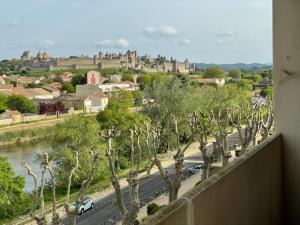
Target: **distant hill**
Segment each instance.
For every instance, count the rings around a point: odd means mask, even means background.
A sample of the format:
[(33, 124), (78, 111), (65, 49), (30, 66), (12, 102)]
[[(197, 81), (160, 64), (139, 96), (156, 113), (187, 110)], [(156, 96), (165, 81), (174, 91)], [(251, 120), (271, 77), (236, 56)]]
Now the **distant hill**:
[(270, 69), (272, 68), (272, 64), (263, 64), (257, 63), (247, 64), (243, 63), (229, 64), (216, 64), (196, 63), (192, 63), (194, 64), (198, 67), (196, 68), (205, 69), (212, 66), (217, 65), (221, 67), (222, 69), (227, 70), (235, 69), (248, 70), (266, 69)]

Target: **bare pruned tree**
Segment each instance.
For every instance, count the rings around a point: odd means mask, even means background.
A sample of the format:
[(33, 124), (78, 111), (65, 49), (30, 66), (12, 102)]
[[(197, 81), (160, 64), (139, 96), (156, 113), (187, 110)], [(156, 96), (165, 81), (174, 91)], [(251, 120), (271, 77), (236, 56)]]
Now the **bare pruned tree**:
[(230, 152), (228, 151), (227, 136), (233, 132), (230, 129), (230, 123), (229, 125), (230, 119), (228, 110), (224, 110), (218, 109), (210, 112), (209, 118), (211, 129), (210, 129), (216, 141), (218, 150), (219, 151), (222, 164), (223, 167), (228, 165), (229, 158), (231, 157)]
[(92, 181), (96, 171), (96, 167), (100, 157), (99, 156), (99, 152), (95, 149), (90, 151), (90, 152), (92, 159), (92, 164), (90, 172), (87, 175), (86, 179), (81, 183), (81, 187), (79, 191), (76, 196), (75, 204), (71, 204), (70, 201), (70, 195), (71, 189), (72, 179), (75, 173), (79, 166), (78, 153), (79, 152), (75, 151), (75, 164), (73, 168), (72, 168), (68, 179), (67, 194), (66, 200), (64, 206), (66, 212), (68, 217), (68, 224), (71, 225), (76, 225), (77, 221), (77, 216), (79, 212), (79, 207), (82, 205), (83, 197)]
[[(136, 126), (134, 128), (129, 130), (131, 143), (130, 158), (130, 169), (128, 173), (127, 177), (129, 196), (129, 205), (127, 209), (125, 206), (120, 185), (120, 183), (116, 168), (115, 166), (118, 152), (112, 145), (113, 138), (118, 134), (114, 127), (110, 128), (106, 134), (102, 134), (102, 136), (106, 141), (107, 145), (106, 150), (106, 155), (109, 162), (109, 166), (111, 173), (111, 180), (116, 196), (115, 204), (117, 205), (121, 213), (122, 217), (122, 225), (130, 225), (134, 224), (137, 219), (138, 214), (140, 207), (140, 200), (138, 195), (140, 179), (139, 174), (148, 170), (149, 166), (149, 161), (145, 166), (141, 168), (142, 155), (141, 138), (143, 134), (143, 129)], [(147, 141), (147, 137), (145, 140)]]
[[(33, 200), (34, 198), (32, 209), (30, 213), (30, 216), (35, 220), (38, 225), (44, 225), (48, 224), (48, 220), (47, 222), (45, 215), (44, 198), (45, 180), (45, 176), (48, 169), (49, 172), (51, 177), (52, 183), (52, 191), (53, 209), (53, 213), (52, 224), (55, 225), (60, 225), (61, 223), (59, 216), (56, 211), (56, 202), (55, 185), (55, 181), (53, 172), (51, 168), (51, 165), (49, 161), (48, 154), (44, 153), (43, 157), (40, 164), (41, 166), (42, 174), (41, 181), (41, 185), (42, 186), (38, 187), (37, 176), (32, 170), (32, 168), (25, 162), (22, 163), (22, 165), (27, 171), (28, 175), (32, 177), (34, 181)], [(36, 210), (39, 205), (40, 207), (40, 212), (36, 214)]]
[[(152, 128), (152, 133), (153, 139), (152, 144), (152, 148), (149, 147), (149, 142), (147, 142), (148, 149), (152, 149), (151, 160), (152, 164), (157, 167), (161, 175), (165, 181), (168, 190), (169, 196), (169, 203), (177, 199), (179, 190), (181, 186), (184, 157), (186, 151), (194, 141), (195, 127), (194, 121), (193, 117), (189, 118), (189, 124), (191, 128), (192, 133), (188, 140), (187, 144), (182, 146), (180, 143), (180, 135), (178, 129), (178, 119), (174, 116), (172, 116), (173, 131), (176, 136), (176, 152), (173, 158), (175, 162), (175, 174), (173, 175), (170, 174), (164, 169), (160, 159), (158, 157), (158, 153), (163, 140), (162, 135), (162, 129), (159, 123)], [(149, 137), (151, 132), (147, 128), (147, 137)]]
[[(45, 187), (41, 187), (40, 192), (37, 182), (37, 175), (33, 172), (31, 167), (23, 161), (22, 166), (27, 169), (28, 175), (32, 177), (35, 185), (33, 193), (34, 197), (33, 205), (32, 209), (30, 213), (31, 218), (33, 218), (36, 222), (39, 225), (44, 225), (48, 224), (44, 214), (44, 207), (41, 207), (44, 205), (43, 201), (43, 197), (41, 197), (42, 189)], [(41, 208), (39, 214), (36, 213), (37, 206), (39, 201), (40, 201)], [(44, 179), (44, 176), (42, 176), (42, 179)], [(44, 183), (43, 181), (42, 183)]]
[[(260, 129), (261, 122), (260, 105), (256, 103), (254, 104), (249, 104), (238, 107), (230, 112), (229, 117), (232, 125), (238, 130), (239, 140), (241, 147), (241, 154), (244, 154), (247, 148), (251, 143), (256, 144), (256, 138), (258, 133)], [(242, 128), (242, 124), (245, 124), (245, 128)]]
[(261, 109), (261, 132), (262, 140), (264, 140), (268, 138), (273, 127), (274, 119), (273, 107), (273, 103), (272, 98), (268, 98), (267, 100), (267, 104), (266, 109), (267, 107), (267, 113), (265, 117)]
[(198, 140), (199, 144), (199, 149), (202, 155), (204, 163), (203, 166), (201, 177), (201, 181), (205, 180), (206, 179), (210, 176), (210, 171), (211, 165), (213, 162), (213, 158), (208, 152), (207, 143), (208, 145), (208, 138), (209, 126), (211, 122), (208, 116), (208, 118), (204, 116), (204, 113), (200, 113), (200, 115), (195, 112), (191, 118), (193, 125), (194, 123), (195, 131), (195, 135)]

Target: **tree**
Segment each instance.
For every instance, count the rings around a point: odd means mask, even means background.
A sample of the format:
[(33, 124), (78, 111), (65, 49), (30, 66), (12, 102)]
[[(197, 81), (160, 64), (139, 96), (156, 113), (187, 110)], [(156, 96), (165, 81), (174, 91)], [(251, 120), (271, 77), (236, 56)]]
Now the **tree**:
[(0, 113), (4, 112), (7, 108), (7, 97), (4, 95), (0, 94)]
[(214, 66), (207, 68), (204, 73), (204, 78), (223, 78), (225, 77), (224, 72), (219, 66)]
[(143, 93), (141, 91), (137, 90), (138, 91), (133, 91), (132, 94), (134, 101), (134, 106), (141, 106), (143, 102)]
[[(256, 143), (256, 136), (260, 129), (261, 123), (260, 105), (258, 104), (254, 104), (253, 106), (250, 102), (250, 104), (244, 104), (237, 106), (230, 111), (229, 117), (233, 126), (235, 126), (238, 131), (239, 136), (239, 140), (241, 148), (241, 154), (244, 154), (246, 152), (247, 148), (251, 143), (252, 142), (254, 146)], [(243, 123), (245, 123), (245, 128), (241, 128)]]
[[(113, 128), (108, 129), (107, 134), (103, 131), (102, 136), (105, 140), (107, 144), (106, 151), (106, 156), (109, 162), (109, 167), (111, 174), (111, 181), (115, 191), (116, 196), (115, 203), (118, 207), (121, 213), (122, 217), (122, 225), (134, 225), (137, 221), (137, 216), (140, 208), (139, 191), (139, 183), (140, 181), (139, 174), (148, 170), (150, 161), (149, 161), (147, 165), (141, 168), (142, 154), (141, 137), (143, 133), (143, 129), (134, 125), (134, 128), (130, 128), (129, 132), (131, 144), (130, 153), (130, 169), (127, 175), (128, 189), (129, 205), (126, 209), (124, 202), (124, 198), (121, 191), (119, 179), (117, 172), (116, 165), (116, 160), (118, 156), (118, 152), (113, 144), (113, 138), (120, 133)], [(148, 150), (148, 158), (150, 158), (150, 153)]]
[[(271, 131), (272, 130), (274, 121), (273, 102), (271, 97), (268, 97), (267, 100), (267, 105), (265, 106), (261, 106), (260, 115), (261, 113), (261, 131), (260, 131), (262, 138), (262, 140), (266, 140), (269, 136)], [(265, 113), (263, 112), (268, 111)]]
[(137, 82), (140, 86), (142, 90), (146, 88), (146, 87), (150, 87), (151, 83), (151, 77), (148, 75), (142, 75), (137, 78)]
[(70, 173), (68, 179), (67, 193), (66, 200), (64, 206), (66, 212), (68, 216), (68, 220), (69, 224), (67, 225), (76, 225), (77, 223), (77, 217), (79, 209), (79, 208), (82, 204), (83, 200), (83, 197), (91, 183), (94, 177), (97, 170), (97, 164), (100, 158), (99, 152), (95, 149), (89, 151), (92, 159), (92, 164), (90, 169), (86, 176), (86, 178), (82, 181), (80, 189), (76, 196), (76, 198), (75, 205), (71, 205), (70, 200), (70, 192), (72, 183), (72, 179), (74, 176), (79, 167), (78, 153), (77, 151), (73, 152), (75, 153), (75, 164), (70, 171)]
[[(38, 179), (37, 175), (33, 172), (31, 167), (25, 162), (22, 163), (22, 165), (27, 171), (28, 175), (32, 177), (34, 181), (33, 202), (32, 209), (30, 213), (30, 216), (35, 220), (38, 225), (47, 225), (48, 223), (45, 216), (44, 199), (44, 194), (46, 175), (47, 171), (50, 173), (52, 190), (52, 205), (53, 203), (52, 212), (52, 225), (61, 225), (62, 221), (59, 215), (56, 210), (57, 209), (56, 200), (56, 183), (51, 163), (49, 161), (48, 154), (44, 153), (43, 157), (40, 164), (42, 172), (41, 185), (42, 186), (38, 187), (37, 180)], [(40, 213), (35, 213), (39, 205), (40, 207)]]
[[(180, 135), (178, 127), (178, 118), (172, 116), (173, 131), (176, 137), (176, 143), (173, 149), (172, 149), (175, 153), (173, 156), (175, 167), (175, 174), (170, 174), (163, 168), (162, 164), (157, 155), (159, 151), (160, 147), (164, 140), (162, 137), (162, 128), (159, 123), (155, 126), (153, 126), (152, 130), (153, 140), (152, 144), (151, 163), (150, 168), (155, 165), (158, 169), (162, 177), (165, 181), (168, 190), (169, 196), (169, 203), (177, 199), (179, 190), (181, 186), (182, 174), (183, 169), (184, 155), (186, 151), (194, 141), (196, 125), (193, 116), (189, 118), (189, 124), (192, 131), (190, 136), (188, 139), (187, 144), (181, 146), (180, 139)], [(149, 137), (151, 132), (147, 128), (147, 136)], [(147, 142), (148, 147), (146, 148), (150, 149), (149, 145)]]
[(118, 96), (111, 98), (106, 109), (102, 111), (97, 115), (97, 119), (99, 122), (102, 130), (107, 130), (113, 127), (121, 134), (114, 138), (115, 140), (117, 154), (116, 163), (117, 171), (120, 166), (119, 161), (119, 157), (123, 156), (128, 159), (130, 154), (130, 142), (126, 133), (129, 129), (135, 125), (140, 127), (143, 123), (143, 122), (148, 120), (148, 118), (138, 112), (134, 112), (130, 111), (129, 107), (131, 106), (133, 100), (131, 92), (120, 92)]
[(123, 81), (127, 81), (134, 82), (134, 79), (132, 74), (124, 74), (121, 79)]
[(241, 71), (238, 69), (232, 69), (231, 71), (230, 69), (228, 76), (233, 78), (236, 79), (240, 79), (241, 77)]
[(27, 84), (26, 87), (27, 88), (38, 88), (42, 85), (34, 83), (29, 83), (31, 84)]
[(37, 113), (37, 108), (35, 104), (30, 100), (23, 96), (19, 95), (12, 95), (8, 97), (7, 98), (7, 105), (8, 109), (12, 110), (16, 110), (22, 113)]
[(207, 146), (208, 142), (208, 132), (209, 134), (212, 123), (211, 125), (211, 120), (208, 119), (208, 116), (206, 116), (207, 112), (201, 112), (199, 114), (195, 112), (192, 118), (195, 121), (192, 121), (195, 127), (195, 136), (199, 143), (199, 149), (202, 155), (204, 163), (203, 166), (201, 180), (202, 181), (206, 179), (210, 176), (210, 171), (211, 165), (213, 161), (213, 157), (212, 156), (208, 154), (208, 150)]
[(272, 87), (268, 87), (263, 89), (262, 89), (260, 93), (260, 96), (265, 97), (271, 97), (273, 95), (273, 91)]
[(71, 83), (64, 83), (61, 88), (61, 90), (64, 90), (68, 92), (66, 93), (74, 93), (75, 92), (75, 88), (74, 87)]
[[(198, 103), (195, 99), (192, 90), (189, 85), (181, 83), (181, 80), (176, 79), (167, 79), (160, 82), (154, 83), (153, 87), (147, 88), (145, 91), (145, 98), (148, 103), (144, 106), (143, 111), (151, 120), (153, 125), (160, 124), (162, 131), (161, 138), (163, 138), (160, 152), (162, 151), (166, 152), (168, 149), (172, 149), (176, 144), (176, 135), (172, 131), (174, 126), (172, 122), (172, 117), (174, 116), (177, 118), (188, 118), (193, 112), (195, 108)], [(179, 120), (178, 128), (181, 132), (181, 136), (180, 138), (181, 142), (187, 141), (187, 138), (191, 133), (189, 125), (183, 120)]]
[[(84, 181), (91, 170), (91, 166), (93, 163), (90, 151), (92, 150), (95, 151), (104, 152), (104, 147), (100, 140), (98, 135), (99, 131), (99, 125), (97, 121), (94, 117), (85, 117), (77, 116), (69, 119), (63, 124), (58, 125), (56, 132), (53, 138), (53, 146), (56, 150), (50, 155), (53, 160), (60, 162), (58, 167), (56, 168), (55, 173), (57, 177), (57, 182), (58, 186), (63, 187), (67, 187), (69, 173), (76, 163), (74, 156), (75, 152), (77, 152), (79, 156), (79, 168), (76, 173), (76, 176), (73, 177), (72, 184), (75, 185), (80, 185)], [(95, 179), (101, 179), (107, 171), (107, 165), (105, 161), (96, 167), (96, 172)]]
[(85, 76), (79, 75), (75, 75), (72, 77), (71, 84), (74, 86), (72, 87), (76, 87), (76, 85), (80, 85), (88, 83), (87, 82), (86, 74)]
[(8, 162), (6, 158), (0, 156), (0, 213), (0, 221), (3, 219), (8, 219), (18, 215), (26, 213), (30, 210), (30, 206), (27, 204), (30, 204), (30, 199), (28, 195), (22, 191), (25, 185), (25, 181), (23, 177), (15, 176), (15, 175), (11, 166)]

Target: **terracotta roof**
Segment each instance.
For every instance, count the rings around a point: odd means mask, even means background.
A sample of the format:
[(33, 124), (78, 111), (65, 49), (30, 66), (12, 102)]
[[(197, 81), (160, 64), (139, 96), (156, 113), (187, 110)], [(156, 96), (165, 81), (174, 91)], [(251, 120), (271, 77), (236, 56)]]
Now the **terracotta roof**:
[(1, 89), (4, 90), (8, 90), (13, 88), (14, 87), (10, 85), (6, 85), (0, 84), (0, 91)]
[(1, 92), (8, 95), (21, 95), (27, 97), (33, 97), (39, 95), (41, 96), (46, 95), (52, 95), (49, 92), (41, 88), (30, 88), (26, 89), (21, 87), (15, 87), (8, 90), (0, 90), (0, 92)]
[(107, 98), (107, 96), (103, 93), (100, 91), (95, 92), (93, 95), (90, 96), (94, 96), (100, 98)]

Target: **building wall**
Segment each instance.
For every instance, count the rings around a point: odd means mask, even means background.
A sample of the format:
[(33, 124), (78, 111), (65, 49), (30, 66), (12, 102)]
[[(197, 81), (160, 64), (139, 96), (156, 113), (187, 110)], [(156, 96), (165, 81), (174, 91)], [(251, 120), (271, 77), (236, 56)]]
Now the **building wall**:
[(300, 223), (300, 181), (299, 177), (300, 165), (300, 106), (299, 102), (300, 92), (300, 18), (300, 1), (294, 0), (273, 0), (273, 38), (274, 44), (273, 48), (274, 60), (273, 58), (274, 71), (273, 80), (274, 78), (275, 120), (276, 130), (282, 133), (284, 146), (283, 155), (283, 172), (284, 208), (285, 219), (284, 224), (295, 225)]
[(281, 181), (281, 164), (282, 160), (281, 143), (281, 135), (275, 135), (242, 156), (238, 158), (231, 164), (221, 170), (211, 177), (195, 187), (180, 198), (169, 205), (160, 210), (153, 216), (146, 220), (142, 225), (281, 225), (281, 202), (282, 196)]
[(100, 91), (99, 85), (77, 85), (76, 88), (76, 95), (79, 96), (86, 96), (92, 94), (93, 94), (98, 91)]

